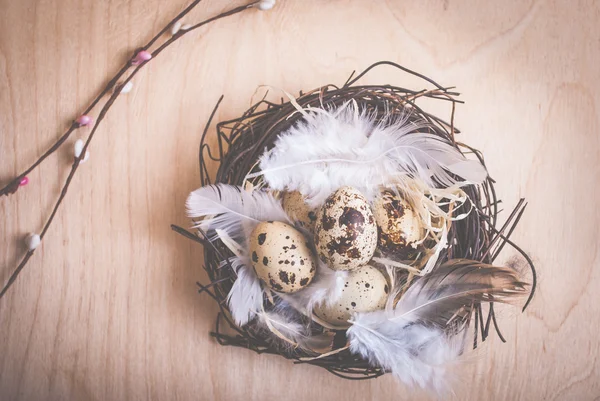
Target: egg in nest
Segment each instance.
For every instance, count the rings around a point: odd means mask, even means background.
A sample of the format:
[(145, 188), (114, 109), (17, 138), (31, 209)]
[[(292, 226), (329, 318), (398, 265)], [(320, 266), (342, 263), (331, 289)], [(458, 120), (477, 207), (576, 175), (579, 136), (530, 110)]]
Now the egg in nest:
[(316, 266), (313, 255), (303, 235), (297, 229), (283, 222), (269, 221), (259, 223), (251, 233), (249, 243), (250, 258), (257, 276), (270, 288), (277, 292), (292, 293), (298, 291), (307, 286), (312, 280), (315, 274)]
[(317, 217), (317, 211), (315, 208), (311, 208), (307, 203), (304, 196), (299, 191), (285, 192), (282, 198), (282, 205), (284, 210), (289, 217), (296, 222), (296, 224), (311, 231), (313, 231)]
[(369, 266), (365, 266), (350, 272), (349, 273), (344, 286), (341, 297), (332, 305), (321, 304), (314, 309), (314, 314), (321, 319), (337, 327), (350, 327), (348, 321), (354, 313), (369, 312), (384, 308), (389, 294), (389, 286), (386, 277), (376, 268)]
[(418, 242), (423, 238), (424, 232), (421, 221), (413, 206), (399, 195), (390, 190), (384, 190), (378, 198), (373, 202), (372, 209), (378, 229), (378, 245), (379, 249), (382, 253), (404, 259), (411, 259), (415, 257), (420, 247)]
[(351, 187), (342, 187), (328, 197), (319, 211), (315, 227), (315, 243), (319, 256), (323, 262), (327, 263), (329, 267), (335, 270), (350, 270), (355, 269), (368, 263), (374, 254), (377, 244), (377, 228), (374, 217), (367, 199), (356, 189)]

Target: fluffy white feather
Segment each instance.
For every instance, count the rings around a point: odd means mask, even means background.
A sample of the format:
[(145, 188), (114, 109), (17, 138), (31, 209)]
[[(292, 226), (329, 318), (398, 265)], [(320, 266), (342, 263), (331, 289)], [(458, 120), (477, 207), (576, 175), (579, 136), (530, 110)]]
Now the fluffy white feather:
[[(255, 317), (255, 316), (262, 308), (264, 291), (258, 278), (253, 268), (251, 267), (250, 260), (244, 260), (244, 258), (235, 256), (229, 259), (229, 262), (236, 273), (237, 277), (228, 295), (227, 300), (231, 314), (234, 320), (240, 327), (246, 324)], [(226, 265), (227, 261), (221, 261), (221, 267)]]
[(350, 351), (366, 358), (375, 366), (380, 366), (393, 374), (408, 385), (418, 385), (424, 388), (440, 392), (444, 390), (447, 382), (446, 369), (449, 364), (454, 362), (462, 351), (464, 337), (461, 333), (471, 315), (471, 308), (474, 302), (508, 302), (525, 294), (524, 285), (518, 278), (515, 270), (485, 265), (475, 261), (457, 260), (442, 265), (433, 273), (419, 279), (400, 299), (394, 308), (355, 315), (347, 334), (350, 341)]
[(189, 195), (186, 204), (188, 216), (192, 218), (202, 218), (193, 228), (199, 228), (206, 232), (210, 240), (217, 239), (216, 229), (222, 230), (238, 243), (245, 244), (245, 240), (256, 225), (262, 221), (280, 221), (292, 224), (284, 211), (279, 200), (267, 192), (261, 191), (248, 192), (239, 187), (221, 184), (201, 187)]
[(389, 320), (385, 311), (374, 312), (358, 314), (353, 322), (347, 333), (350, 343), (350, 351), (367, 359), (372, 365), (381, 367), (387, 371), (392, 372), (396, 377), (409, 386), (417, 385), (423, 388), (441, 393), (445, 390), (447, 384), (446, 369), (450, 363), (456, 361), (461, 352), (462, 346), (458, 336), (450, 338), (438, 327), (415, 324), (408, 319)]
[(416, 176), (433, 188), (437, 182), (445, 187), (458, 183), (449, 173), (462, 177), (462, 182), (481, 183), (487, 176), (487, 171), (479, 162), (467, 159), (450, 144), (437, 135), (414, 132), (427, 126), (425, 122), (417, 124), (408, 121), (407, 117), (389, 121), (376, 122), (372, 115), (360, 111), (355, 103), (349, 102), (335, 110), (312, 108), (308, 109), (300, 123), (280, 135), (272, 149), (261, 157), (260, 164), (261, 172), (249, 176), (249, 179), (262, 174), (270, 188), (280, 190), (296, 190), (307, 196), (312, 205), (319, 205), (331, 192), (345, 185), (356, 187), (370, 199), (377, 195), (379, 186), (397, 183), (407, 176)]
[[(247, 239), (250, 233), (260, 221), (279, 221), (290, 222), (279, 201), (270, 194), (262, 191), (246, 191), (239, 187), (219, 184), (200, 188), (189, 195), (186, 204), (189, 217), (201, 219), (194, 227), (202, 229), (211, 241), (219, 238), (236, 256), (228, 259), (237, 277), (228, 295), (227, 300), (234, 321), (241, 326), (247, 324), (262, 309), (264, 291), (247, 255)], [(227, 261), (222, 261), (221, 266), (225, 265)]]
[(316, 275), (312, 282), (305, 288), (295, 293), (286, 295), (285, 299), (297, 309), (311, 316), (314, 307), (321, 304), (332, 305), (340, 299), (348, 276), (348, 271), (335, 271), (331, 269), (319, 260)]
[(323, 334), (313, 334), (309, 326), (302, 323), (301, 316), (296, 310), (285, 302), (279, 302), (272, 311), (262, 311), (258, 313), (259, 322), (268, 330), (283, 341), (283, 345), (294, 348), (298, 347), (310, 351), (321, 351), (329, 348), (331, 344), (332, 339), (329, 335)]

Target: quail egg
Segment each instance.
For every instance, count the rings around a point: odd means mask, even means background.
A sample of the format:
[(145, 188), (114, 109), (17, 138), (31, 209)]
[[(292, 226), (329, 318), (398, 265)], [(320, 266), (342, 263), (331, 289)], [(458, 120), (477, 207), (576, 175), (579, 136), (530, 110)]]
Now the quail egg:
[(357, 189), (350, 187), (342, 187), (328, 197), (319, 211), (315, 227), (315, 242), (319, 257), (324, 262), (331, 268), (335, 270), (351, 270), (364, 265), (372, 258), (377, 245), (377, 226), (368, 201)]
[(295, 228), (283, 222), (269, 221), (259, 223), (250, 234), (249, 249), (251, 261), (257, 276), (270, 288), (277, 292), (292, 293), (298, 291), (307, 286), (312, 280), (315, 274), (316, 268), (314, 257), (303, 235)]

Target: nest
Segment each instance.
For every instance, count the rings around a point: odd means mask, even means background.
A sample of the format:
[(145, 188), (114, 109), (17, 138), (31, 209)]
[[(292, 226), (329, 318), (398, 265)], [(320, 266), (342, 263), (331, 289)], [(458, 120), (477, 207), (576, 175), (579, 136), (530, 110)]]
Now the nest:
[[(245, 184), (245, 176), (257, 170), (258, 160), (265, 150), (272, 147), (279, 134), (293, 126), (303, 116), (297, 112), (298, 107), (316, 106), (324, 108), (340, 107), (350, 100), (355, 101), (359, 108), (374, 114), (381, 120), (410, 111), (408, 119), (428, 121), (428, 127), (422, 131), (440, 136), (464, 153), (472, 153), (484, 164), (483, 155), (477, 150), (456, 140), (455, 135), (460, 132), (454, 127), (454, 111), (459, 94), (439, 85), (427, 77), (390, 62), (380, 62), (374, 64), (355, 77), (351, 76), (343, 86), (327, 85), (299, 95), (295, 100), (273, 103), (264, 98), (252, 106), (238, 118), (220, 122), (216, 126), (216, 139), (207, 131), (221, 99), (212, 114), (201, 139), (199, 155), (201, 186), (219, 183), (241, 186)], [(205, 292), (215, 300), (220, 309), (212, 335), (220, 344), (246, 348), (259, 353), (277, 354), (294, 361), (319, 366), (338, 376), (349, 379), (371, 379), (386, 373), (381, 367), (373, 366), (366, 360), (348, 351), (344, 329), (331, 332), (333, 338), (331, 351), (316, 355), (302, 349), (289, 346), (274, 333), (253, 322), (239, 328), (231, 319), (226, 300), (237, 274), (229, 263), (219, 264), (233, 255), (221, 241), (208, 241), (203, 232), (194, 235), (174, 225), (175, 230), (204, 245), (205, 269), (211, 282), (207, 285), (198, 284), (201, 292)], [(464, 258), (491, 264), (505, 246), (509, 245), (522, 255), (531, 269), (533, 285), (524, 309), (529, 304), (535, 287), (535, 272), (533, 264), (528, 255), (509, 239), (524, 210), (524, 200), (520, 201), (501, 227), (498, 226), (499, 202), (495, 193), (493, 180), (489, 178), (480, 185), (470, 185), (463, 188), (476, 212), (452, 224), (448, 234), (448, 243), (454, 244), (440, 253), (438, 265), (450, 259)], [(431, 89), (417, 91), (390, 85), (361, 85), (357, 82), (371, 70), (379, 65), (389, 65), (422, 79)], [(472, 330), (474, 348), (490, 334), (491, 329), (504, 341), (497, 322), (493, 302), (484, 305), (478, 302), (466, 318)], [(448, 121), (425, 112), (418, 104), (424, 98), (449, 103), (452, 111)], [(211, 178), (208, 170), (218, 163), (215, 178)], [(328, 330), (313, 321), (315, 331)], [(265, 299), (265, 307), (269, 307), (270, 300)]]

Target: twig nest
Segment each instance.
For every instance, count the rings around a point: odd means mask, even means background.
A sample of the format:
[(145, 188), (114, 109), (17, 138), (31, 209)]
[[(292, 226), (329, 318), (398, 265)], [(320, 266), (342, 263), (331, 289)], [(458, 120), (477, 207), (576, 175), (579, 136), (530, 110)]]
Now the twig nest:
[(384, 307), (386, 303), (389, 291), (389, 285), (384, 275), (377, 269), (371, 266), (364, 266), (349, 273), (340, 297), (334, 304), (330, 305), (324, 303), (316, 307), (314, 311), (315, 315), (321, 319), (337, 327), (350, 327), (349, 321), (354, 313), (375, 311)]
[(421, 221), (411, 204), (399, 194), (389, 190), (384, 190), (378, 198), (372, 203), (372, 209), (378, 229), (378, 244), (380, 251), (384, 254), (396, 256), (403, 259), (407, 259), (411, 258), (423, 236), (423, 229)]
[[(251, 239), (244, 230), (247, 223), (235, 224), (228, 218), (214, 217), (232, 232), (231, 238), (244, 237), (242, 249), (223, 240), (205, 247), (205, 263), (219, 303), (233, 315), (228, 327), (218, 324), (214, 334), (220, 343), (272, 353), (319, 366), (347, 379), (370, 379), (389, 372), (409, 383), (429, 386), (442, 381), (424, 364), (432, 354), (441, 355), (434, 371), (447, 360), (467, 348), (453, 346), (469, 336), (464, 330), (474, 329), (482, 342), (488, 334), (483, 326), (494, 317), (493, 307), (483, 318), (481, 305), (517, 293), (521, 282), (512, 278), (496, 289), (498, 271), (488, 265), (493, 255), (488, 247), (507, 243), (494, 226), (497, 214), (495, 190), (478, 151), (455, 141), (454, 117), (442, 119), (422, 110), (419, 101), (455, 101), (455, 94), (419, 74), (390, 62), (378, 62), (340, 86), (324, 85), (280, 104), (264, 99), (254, 104), (238, 118), (221, 123), (215, 137), (203, 133), (201, 144), (200, 171), (202, 186), (215, 182), (252, 190), (218, 198), (245, 198), (234, 212), (247, 212), (252, 221), (284, 221), (304, 235), (319, 267), (313, 282), (294, 294), (274, 296), (268, 287), (281, 291), (291, 289), (291, 273), (297, 286), (301, 272), (288, 270), (292, 260), (276, 246), (260, 249), (258, 235), (265, 233), (263, 247), (270, 232), (256, 232)], [(436, 87), (429, 90), (415, 91), (392, 85), (362, 85), (357, 82), (376, 66), (388, 64), (411, 73)], [(299, 189), (310, 196), (306, 202), (318, 208), (312, 242), (303, 224), (287, 222), (287, 217), (306, 222), (285, 200), (272, 196)], [(394, 182), (401, 195), (398, 199), (388, 194), (377, 200), (381, 189)], [(464, 295), (463, 283), (476, 282), (478, 303), (468, 294)], [(249, 255), (224, 268), (223, 255)], [(214, 214), (219, 202), (207, 203), (206, 215)], [(412, 253), (406, 258), (396, 255), (404, 247)], [(204, 220), (203, 235), (215, 227)], [(481, 162), (467, 159), (463, 153), (474, 153)], [(221, 162), (214, 176), (208, 174), (215, 162)], [(255, 199), (245, 199), (248, 192), (257, 195)], [(256, 254), (249, 251), (251, 240)], [(471, 325), (472, 316), (480, 317)], [(258, 281), (254, 269), (262, 276)]]
[(312, 280), (315, 274), (316, 266), (312, 253), (303, 235), (293, 227), (283, 222), (260, 222), (250, 234), (249, 248), (252, 264), (257, 275), (272, 290), (285, 293), (293, 293), (307, 286)]
[(318, 214), (315, 229), (315, 242), (319, 256), (323, 262), (327, 263), (329, 267), (335, 270), (351, 270), (367, 264), (374, 254), (377, 244), (377, 227), (368, 201), (359, 191), (351, 187), (342, 187), (329, 196), (325, 201)]
[(317, 218), (317, 209), (310, 207), (307, 203), (304, 196), (299, 191), (285, 192), (282, 198), (283, 209), (290, 218), (296, 222), (296, 224), (312, 232), (314, 229)]

